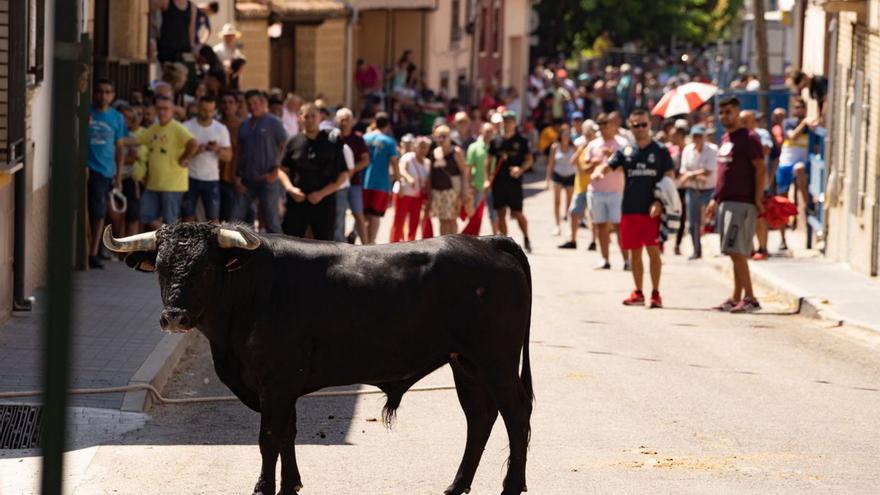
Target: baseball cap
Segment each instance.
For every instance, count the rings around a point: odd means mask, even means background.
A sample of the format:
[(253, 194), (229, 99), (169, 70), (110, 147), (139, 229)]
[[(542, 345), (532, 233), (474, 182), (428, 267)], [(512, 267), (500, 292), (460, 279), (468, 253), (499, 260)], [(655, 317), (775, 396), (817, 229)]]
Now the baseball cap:
[(705, 135), (706, 131), (706, 127), (700, 124), (699, 124), (694, 126), (693, 126), (690, 131), (690, 136), (697, 135)]
[(685, 119), (678, 119), (674, 121), (674, 126), (676, 129), (680, 129), (687, 130), (689, 126), (687, 120)]
[(511, 110), (507, 110), (502, 113), (502, 118), (505, 119), (515, 119), (517, 118), (517, 114), (515, 111)]
[(501, 113), (496, 112), (492, 114), (490, 118), (490, 122), (494, 124), (499, 124), (503, 122), (503, 118), (501, 114)]
[(571, 120), (582, 120), (585, 118), (584, 117), (583, 113), (579, 111), (576, 111), (571, 114)]

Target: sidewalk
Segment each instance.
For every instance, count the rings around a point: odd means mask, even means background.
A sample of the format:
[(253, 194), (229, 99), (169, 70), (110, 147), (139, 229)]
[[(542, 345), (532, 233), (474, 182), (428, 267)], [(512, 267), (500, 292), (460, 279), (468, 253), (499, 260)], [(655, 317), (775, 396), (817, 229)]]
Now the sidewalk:
[[(130, 270), (122, 262), (106, 262), (106, 269), (75, 273), (73, 279), (74, 313), (72, 324), (71, 388), (89, 388), (124, 386), (137, 383), (151, 383), (161, 389), (189, 340), (188, 334), (165, 335), (159, 328), (158, 321), (162, 307), (156, 276)], [(0, 327), (0, 391), (38, 390), (42, 388), (42, 365), (43, 313), (46, 309), (45, 292), (37, 292), (34, 312), (17, 314)], [(99, 408), (141, 412), (149, 408), (150, 402), (145, 391), (119, 393), (69, 396), (69, 406)], [(4, 400), (8, 403), (39, 403), (40, 397)]]
[[(822, 257), (818, 252), (801, 249), (805, 244), (802, 232), (789, 233), (790, 256), (772, 256), (767, 261), (749, 262), (754, 283), (777, 293), (793, 308), (805, 315), (847, 325), (853, 325), (880, 332), (880, 281), (854, 271), (844, 264), (835, 262)], [(719, 256), (707, 259), (724, 273), (730, 273), (731, 267), (727, 258)], [(769, 244), (772, 253), (780, 238), (778, 232), (771, 232)], [(713, 245), (712, 251), (717, 253), (717, 237), (713, 236), (704, 245)]]

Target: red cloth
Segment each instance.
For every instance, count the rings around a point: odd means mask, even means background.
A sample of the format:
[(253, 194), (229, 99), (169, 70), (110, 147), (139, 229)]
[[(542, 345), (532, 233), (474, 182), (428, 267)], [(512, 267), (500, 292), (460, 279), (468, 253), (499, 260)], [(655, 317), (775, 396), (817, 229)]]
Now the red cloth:
[(470, 219), (468, 223), (462, 231), (462, 234), (475, 236), (479, 236), (483, 214), (486, 200), (484, 196), (476, 206), (474, 215)]
[(797, 216), (797, 208), (787, 197), (781, 196), (771, 196), (766, 198), (764, 203), (765, 209), (764, 217), (770, 229), (778, 229), (787, 224), (791, 217)]
[(406, 240), (411, 241), (416, 240), (416, 235), (419, 225), (420, 215), (424, 201), (423, 196), (403, 196), (396, 194), (393, 197), (394, 211), (394, 217), (391, 230), (390, 243), (399, 242), (404, 240), (404, 224), (407, 224)]
[(428, 239), (433, 237), (433, 228), (431, 218), (431, 216), (426, 214), (423, 218), (422, 225), (422, 239)]
[(659, 246), (659, 237), (660, 217), (652, 218), (648, 215), (644, 214), (625, 214), (621, 216), (620, 229), (620, 240), (622, 249), (635, 249), (648, 246)]

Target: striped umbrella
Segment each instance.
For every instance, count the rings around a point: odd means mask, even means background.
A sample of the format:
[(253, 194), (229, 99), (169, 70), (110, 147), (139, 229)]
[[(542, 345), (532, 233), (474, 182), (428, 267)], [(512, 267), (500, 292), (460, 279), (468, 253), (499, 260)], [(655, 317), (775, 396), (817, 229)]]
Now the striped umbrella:
[(710, 84), (693, 82), (687, 83), (669, 91), (663, 97), (654, 107), (651, 113), (665, 118), (683, 114), (687, 114), (696, 110), (713, 96), (717, 93), (717, 86)]

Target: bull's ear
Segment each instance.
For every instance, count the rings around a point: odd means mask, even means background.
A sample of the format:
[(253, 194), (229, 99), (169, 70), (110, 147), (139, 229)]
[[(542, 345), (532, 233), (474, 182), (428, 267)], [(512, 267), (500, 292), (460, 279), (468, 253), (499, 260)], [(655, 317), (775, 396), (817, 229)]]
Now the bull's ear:
[(156, 271), (156, 259), (157, 253), (154, 251), (151, 252), (143, 251), (133, 252), (126, 256), (125, 261), (128, 266), (142, 272), (150, 273)]

